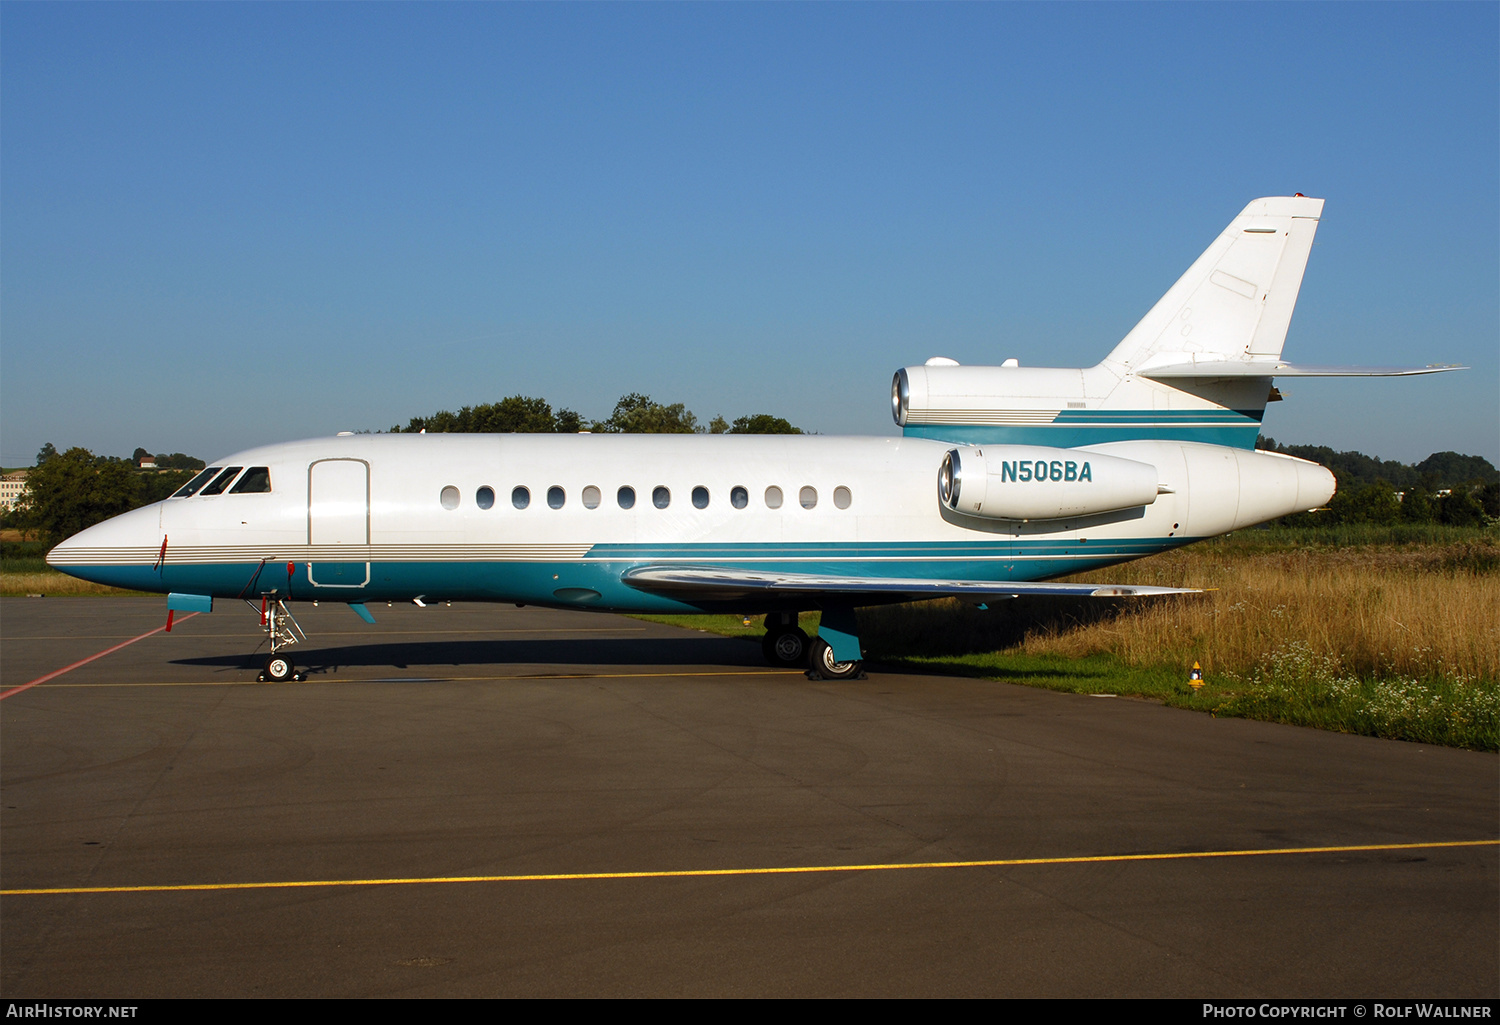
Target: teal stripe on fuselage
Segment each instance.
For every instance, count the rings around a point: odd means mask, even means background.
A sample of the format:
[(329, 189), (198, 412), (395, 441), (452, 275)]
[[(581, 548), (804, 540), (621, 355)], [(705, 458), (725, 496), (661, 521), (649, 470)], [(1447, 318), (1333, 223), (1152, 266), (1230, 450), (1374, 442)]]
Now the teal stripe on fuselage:
[(1067, 409), (1060, 411), (1054, 419), (1053, 423), (1084, 423), (1126, 421), (1157, 424), (1169, 424), (1181, 422), (1203, 422), (1222, 421), (1228, 423), (1237, 423), (1248, 419), (1258, 423), (1262, 418), (1263, 410), (1235, 410), (1224, 408), (1194, 410), (1089, 410)]
[(905, 436), (962, 444), (1036, 445), (1063, 448), (1135, 440), (1162, 440), (1206, 443), (1254, 450), (1263, 410), (1220, 410), (1189, 411), (1151, 410), (1063, 410), (1048, 424), (909, 424), (902, 430)]
[[(596, 544), (584, 560), (548, 562), (373, 562), (368, 585), (357, 587), (318, 587), (308, 581), (306, 562), (298, 562), (289, 577), (285, 561), (272, 564), (247, 563), (183, 564), (160, 567), (104, 565), (69, 567), (69, 571), (85, 579), (134, 590), (210, 595), (223, 599), (241, 597), (255, 601), (268, 592), (284, 598), (333, 602), (427, 600), (495, 601), (625, 611), (689, 612), (722, 608), (751, 612), (760, 605), (740, 599), (724, 602), (685, 602), (628, 587), (620, 580), (627, 570), (651, 563), (666, 562), (796, 574), (993, 582), (1041, 580), (1100, 568), (1189, 543), (1197, 538), (1154, 538), (1116, 540), (1008, 539), (991, 542), (707, 545), (699, 544)], [(804, 597), (797, 602), (807, 608), (817, 603)]]

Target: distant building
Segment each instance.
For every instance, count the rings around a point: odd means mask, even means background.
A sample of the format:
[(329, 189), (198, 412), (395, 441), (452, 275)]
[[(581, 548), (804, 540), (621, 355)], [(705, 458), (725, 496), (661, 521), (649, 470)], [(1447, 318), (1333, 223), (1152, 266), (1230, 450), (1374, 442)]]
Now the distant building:
[(29, 470), (23, 469), (5, 474), (0, 480), (0, 507), (7, 511), (14, 509), (26, 491), (26, 480)]
[(139, 467), (142, 470), (154, 470), (157, 468), (156, 457), (148, 455), (140, 458)]

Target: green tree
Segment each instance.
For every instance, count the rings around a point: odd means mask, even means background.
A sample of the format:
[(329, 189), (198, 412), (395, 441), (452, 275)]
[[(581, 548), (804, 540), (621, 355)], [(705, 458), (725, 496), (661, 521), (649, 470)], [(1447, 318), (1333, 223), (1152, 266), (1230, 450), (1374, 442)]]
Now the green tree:
[(99, 459), (86, 449), (75, 447), (43, 461), (29, 473), (21, 516), (26, 527), (37, 531), (45, 541), (56, 543), (86, 528), (137, 506), (141, 490), (140, 475), (135, 472), (128, 461)]
[(198, 471), (206, 467), (206, 461), (178, 452), (169, 454), (158, 453), (155, 457), (158, 470), (166, 469)]
[(1432, 496), (1427, 490), (1419, 486), (1413, 486), (1405, 491), (1401, 504), (1400, 517), (1403, 522), (1414, 523), (1430, 523), (1435, 519), (1436, 511)]
[(503, 399), (497, 403), (460, 409), (459, 419), (463, 430), (481, 433), (552, 433), (556, 423), (550, 405), (545, 400), (517, 395)]
[(542, 399), (516, 395), (494, 403), (460, 407), (459, 413), (443, 410), (426, 417), (413, 417), (405, 428), (393, 426), (390, 433), (562, 433), (575, 433), (580, 429), (581, 419), (576, 412), (562, 408), (555, 415), (549, 403)]
[(58, 453), (53, 443), (49, 441), (43, 445), (37, 456), (36, 465), (39, 466), (48, 461), (56, 457)]
[(1479, 496), (1484, 515), (1490, 519), (1500, 518), (1500, 482), (1491, 481), (1485, 484), (1480, 492)]
[(762, 413), (736, 418), (728, 433), (737, 434), (770, 435), (775, 434), (803, 434), (802, 430), (792, 425), (786, 419)]
[(1485, 520), (1484, 510), (1480, 495), (1482, 484), (1475, 483), (1468, 485), (1461, 485), (1452, 489), (1450, 494), (1440, 499), (1438, 503), (1440, 521), (1445, 524), (1457, 526), (1480, 526)]
[(1368, 523), (1379, 524), (1389, 524), (1397, 522), (1401, 515), (1400, 503), (1392, 486), (1383, 479), (1369, 485), (1339, 490), (1329, 504), (1329, 523), (1356, 524)]
[(1414, 468), (1421, 473), (1433, 475), (1439, 488), (1448, 488), (1471, 482), (1489, 482), (1500, 481), (1500, 472), (1484, 457), (1463, 455), (1452, 451), (1433, 453)]
[(594, 424), (594, 431), (601, 433), (675, 433), (679, 434), (702, 433), (694, 415), (681, 403), (666, 405), (654, 402), (648, 395), (632, 393), (621, 397), (609, 419)]

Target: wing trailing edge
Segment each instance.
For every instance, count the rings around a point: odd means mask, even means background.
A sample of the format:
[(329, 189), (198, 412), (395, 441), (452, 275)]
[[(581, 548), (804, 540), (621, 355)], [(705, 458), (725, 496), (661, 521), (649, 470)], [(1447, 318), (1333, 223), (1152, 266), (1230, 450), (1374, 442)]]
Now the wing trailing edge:
[(974, 582), (931, 579), (872, 578), (757, 571), (707, 566), (673, 565), (645, 565), (624, 572), (622, 582), (637, 589), (678, 598), (721, 601), (741, 597), (777, 595), (826, 595), (857, 599), (862, 596), (887, 600), (904, 594), (914, 600), (953, 596), (969, 600), (994, 600), (1022, 596), (1139, 597), (1173, 594), (1201, 593), (1201, 589), (1132, 585), (1110, 585), (997, 581)]

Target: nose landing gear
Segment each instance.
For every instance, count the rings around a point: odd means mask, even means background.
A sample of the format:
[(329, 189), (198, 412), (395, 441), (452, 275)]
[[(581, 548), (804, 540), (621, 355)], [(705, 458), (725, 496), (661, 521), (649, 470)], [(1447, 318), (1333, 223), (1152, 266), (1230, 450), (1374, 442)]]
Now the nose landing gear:
[(305, 674), (298, 671), (290, 658), (280, 653), (279, 649), (305, 639), (305, 635), (283, 600), (276, 598), (269, 599), (263, 598), (261, 613), (261, 621), (270, 643), (270, 653), (264, 669), (258, 676), (258, 682), (300, 682), (306, 679)]

